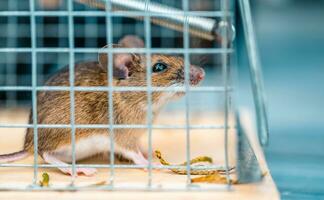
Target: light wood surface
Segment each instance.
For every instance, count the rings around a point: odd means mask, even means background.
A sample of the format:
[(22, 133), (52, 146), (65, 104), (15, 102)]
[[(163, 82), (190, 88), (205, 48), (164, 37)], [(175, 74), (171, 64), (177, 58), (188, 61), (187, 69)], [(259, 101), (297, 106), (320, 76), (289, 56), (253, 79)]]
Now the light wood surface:
[[(186, 176), (173, 174), (167, 170), (153, 170), (153, 186), (165, 189), (165, 192), (124, 191), (113, 191), (115, 192), (103, 191), (54, 192), (22, 192), (6, 191), (0, 192), (0, 199), (20, 199), (24, 198), (33, 199), (69, 199), (73, 198), (78, 199), (141, 199), (145, 198), (158, 199), (260, 199), (279, 199), (278, 192), (269, 172), (262, 151), (256, 140), (252, 133), (250, 137), (262, 169), (266, 174), (261, 183), (233, 185), (230, 192), (226, 190), (226, 185), (206, 184), (198, 184), (196, 188), (203, 188), (216, 187), (216, 191), (211, 191), (199, 192), (195, 191), (185, 192), (168, 191), (168, 188), (181, 188), (185, 187), (186, 181)], [(203, 155), (211, 156), (217, 165), (224, 165), (224, 137), (223, 130), (190, 130), (191, 135), (190, 140), (191, 144), (190, 149), (192, 157)], [(167, 160), (175, 164), (185, 161), (186, 157), (186, 132), (183, 130), (164, 130), (153, 130), (153, 149), (159, 149)], [(33, 172), (33, 168), (17, 168), (8, 167), (4, 168), (0, 168), (0, 185), (24, 187), (32, 183)], [(148, 175), (144, 170), (136, 169), (115, 169), (115, 187), (129, 186), (136, 187), (146, 186)], [(0, 128), (0, 154), (8, 153), (20, 150), (22, 147), (25, 129)], [(16, 123), (21, 124), (27, 122), (28, 111), (24, 109), (16, 110), (0, 110), (0, 123)], [(98, 173), (93, 177), (78, 176), (76, 180), (76, 186), (89, 186), (109, 179), (109, 169), (99, 169)], [(70, 184), (70, 177), (61, 173), (56, 169), (45, 169), (39, 168), (39, 180), (43, 171), (49, 173), (51, 179), (50, 184), (53, 186), (64, 186)], [(191, 119), (191, 123), (197, 125), (222, 123), (221, 114), (213, 113), (202, 115), (197, 115)], [(167, 113), (160, 116), (156, 123), (159, 124), (185, 124), (184, 113)], [(235, 133), (232, 129), (229, 133), (230, 138), (229, 145), (229, 161), (231, 166), (235, 166)], [(109, 162), (105, 156), (98, 156), (80, 163), (100, 164)], [(33, 156), (14, 163), (33, 163)], [(251, 120), (248, 116), (243, 118), (251, 125), (246, 128), (253, 132)], [(147, 148), (147, 138), (145, 135), (142, 139), (143, 148)], [(39, 164), (44, 162), (39, 157)]]

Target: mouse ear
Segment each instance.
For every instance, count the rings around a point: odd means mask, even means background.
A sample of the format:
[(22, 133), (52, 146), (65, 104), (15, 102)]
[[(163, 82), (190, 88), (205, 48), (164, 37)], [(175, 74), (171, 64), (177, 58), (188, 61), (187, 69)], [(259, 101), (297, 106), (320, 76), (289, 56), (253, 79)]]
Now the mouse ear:
[[(98, 56), (98, 60), (101, 67), (105, 68), (106, 67), (107, 69), (108, 63), (108, 53), (106, 53), (102, 52), (104, 53), (99, 53)], [(105, 45), (105, 46), (101, 48), (101, 50), (107, 48), (108, 46), (109, 45)]]
[[(131, 74), (137, 70), (138, 71), (140, 70), (135, 67), (138, 66), (141, 61), (141, 57), (139, 55), (131, 53), (120, 53), (118, 54), (114, 54), (113, 59), (113, 74), (114, 78), (121, 79), (127, 79)], [(98, 58), (99, 63), (102, 68), (107, 69), (108, 67), (108, 53), (102, 52), (104, 53), (99, 53)], [(107, 48), (108, 48), (108, 44), (102, 48), (102, 49)], [(115, 47), (120, 45), (113, 45)]]
[(139, 37), (135, 35), (127, 35), (125, 36), (119, 40), (118, 45), (122, 46), (120, 47), (129, 48), (144, 48), (145, 45), (143, 40)]
[[(141, 59), (141, 56), (137, 54), (129, 53), (121, 53), (119, 54), (115, 54), (113, 58), (113, 76), (118, 79), (127, 79), (136, 70), (134, 63), (140, 63)], [(144, 43), (142, 39), (136, 36), (131, 35), (127, 35), (120, 40), (119, 41), (117, 45), (113, 45), (113, 47), (130, 48), (142, 48), (144, 47)], [(98, 58), (99, 62), (102, 67), (107, 68), (108, 64), (108, 53), (100, 53)], [(106, 48), (109, 46), (107, 45), (102, 48)]]

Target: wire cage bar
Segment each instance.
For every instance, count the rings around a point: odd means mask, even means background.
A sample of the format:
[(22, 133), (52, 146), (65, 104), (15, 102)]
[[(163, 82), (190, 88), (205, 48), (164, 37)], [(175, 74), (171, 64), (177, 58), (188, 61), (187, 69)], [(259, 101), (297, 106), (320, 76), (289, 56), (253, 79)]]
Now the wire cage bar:
[[(33, 128), (34, 134), (34, 173), (32, 185), (33, 183), (34, 187), (37, 183), (38, 173), (38, 137), (37, 116), (37, 92), (35, 88), (37, 84), (36, 75), (37, 77), (36, 61), (37, 61), (35, 49), (36, 49), (36, 29), (35, 16), (32, 14), (30, 15), (31, 27), (31, 37), (32, 43), (31, 47), (32, 53), (32, 107), (33, 117), (32, 115), (33, 120), (33, 124), (34, 130)], [(31, 13), (35, 12), (34, 11), (35, 9), (34, 1), (30, 0), (29, 3)]]
[[(159, 4), (151, 0), (115, 1), (107, 0), (103, 1), (67, 0), (67, 10), (49, 11), (36, 10), (35, 0), (29, 0), (29, 11), (0, 11), (0, 16), (30, 17), (30, 29), (31, 47), (0, 47), (0, 53), (31, 53), (31, 72), (32, 82), (31, 86), (0, 86), (0, 91), (28, 91), (32, 93), (32, 124), (10, 123), (0, 123), (0, 128), (33, 128), (34, 134), (34, 159), (33, 164), (24, 164), (0, 163), (0, 167), (33, 168), (33, 179), (30, 185), (26, 187), (8, 186), (0, 186), (0, 190), (87, 190), (91, 189), (102, 190), (119, 190), (123, 189), (130, 190), (200, 190), (231, 189), (231, 168), (228, 157), (229, 131), (237, 128), (235, 124), (230, 124), (229, 119), (233, 108), (231, 102), (234, 88), (231, 83), (230, 74), (231, 60), (236, 47), (232, 45), (235, 36), (234, 15), (235, 11), (234, 6), (236, 2), (225, 0), (220, 0), (220, 11), (190, 11), (188, 0), (182, 0), (182, 9), (174, 9)], [(111, 141), (115, 140), (115, 129), (146, 129), (148, 134), (147, 140), (148, 150), (148, 165), (125, 165), (115, 164), (115, 142), (110, 142), (109, 163), (103, 164), (78, 164), (76, 157), (76, 132), (77, 128), (99, 128), (108, 130)], [(39, 128), (69, 128), (71, 132), (72, 164), (57, 165), (49, 164), (39, 164), (38, 155), (38, 132)], [(154, 129), (180, 129), (185, 131), (186, 157), (187, 164), (183, 166), (174, 165), (166, 166), (153, 166), (153, 153), (152, 138)], [(190, 165), (191, 157), (191, 132), (199, 129), (206, 130), (219, 129), (224, 135), (224, 155), (225, 161), (223, 165), (195, 166)], [(117, 53), (135, 53), (141, 53), (145, 55), (146, 79), (147, 86), (139, 87), (121, 87), (113, 86), (113, 73), (108, 73), (113, 71), (113, 55)], [(107, 67), (108, 87), (87, 87), (75, 86), (75, 69), (76, 53), (106, 53), (108, 58)], [(70, 124), (39, 124), (37, 113), (37, 94), (41, 91), (69, 91), (70, 103)], [(182, 54), (184, 59), (185, 85), (177, 87), (152, 87), (152, 61), (150, 56), (154, 54)], [(147, 115), (145, 124), (114, 124), (114, 109), (113, 96), (114, 92), (147, 92)], [(153, 124), (152, 92), (185, 92), (185, 121), (184, 125), (170, 124)], [(108, 124), (77, 124), (75, 117), (75, 92), (107, 92), (108, 108)], [(37, 81), (37, 58), (39, 53), (68, 53), (69, 86), (38, 86)], [(219, 94), (224, 96), (223, 103), (223, 123), (196, 125), (190, 123), (190, 102), (191, 94), (202, 92)], [(205, 54), (220, 55), (221, 60), (222, 86), (204, 86), (190, 87), (190, 54)], [(80, 48), (75, 45), (75, 31), (74, 27), (75, 17), (104, 17), (106, 25), (105, 32), (107, 43), (107, 48)], [(113, 32), (113, 17), (130, 17), (143, 20), (145, 44), (145, 48), (113, 48), (114, 37)], [(37, 45), (37, 29), (36, 18), (45, 16), (52, 17), (67, 17), (68, 37), (68, 47), (41, 47)], [(152, 37), (151, 32), (152, 24), (159, 24), (181, 32), (183, 48), (156, 48), (152, 46)], [(45, 188), (39, 187), (39, 168), (55, 168), (62, 167), (71, 168), (72, 173), (69, 186), (56, 186)], [(77, 169), (82, 167), (101, 168), (109, 169), (107, 176), (107, 184), (93, 188), (76, 185)], [(154, 182), (153, 169), (185, 169), (187, 177), (185, 187), (157, 186)], [(223, 170), (227, 181), (224, 187), (219, 185), (203, 187), (198, 187), (191, 182), (192, 176), (190, 172), (199, 169), (213, 169)], [(147, 168), (147, 183), (143, 186), (132, 185), (132, 184), (121, 186), (115, 183), (116, 169)], [(193, 35), (209, 40), (218, 40), (222, 43), (218, 47), (206, 48), (190, 48), (190, 39)], [(75, 2), (86, 3), (104, 10), (91, 10), (81, 11), (74, 8)], [(166, 18), (167, 25), (156, 18)], [(137, 9), (129, 9), (133, 6), (138, 5)], [(215, 17), (220, 18), (215, 21)]]

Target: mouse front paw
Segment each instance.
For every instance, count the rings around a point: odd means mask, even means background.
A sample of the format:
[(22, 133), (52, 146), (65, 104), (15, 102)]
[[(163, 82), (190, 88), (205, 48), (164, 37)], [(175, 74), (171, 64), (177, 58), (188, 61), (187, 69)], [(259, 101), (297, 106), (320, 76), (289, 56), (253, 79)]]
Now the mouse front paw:
[[(86, 176), (92, 176), (97, 173), (97, 170), (94, 168), (76, 168), (76, 174), (77, 176), (83, 174)], [(71, 168), (59, 168), (59, 170), (66, 174), (70, 175), (71, 177), (73, 174), (73, 172)]]

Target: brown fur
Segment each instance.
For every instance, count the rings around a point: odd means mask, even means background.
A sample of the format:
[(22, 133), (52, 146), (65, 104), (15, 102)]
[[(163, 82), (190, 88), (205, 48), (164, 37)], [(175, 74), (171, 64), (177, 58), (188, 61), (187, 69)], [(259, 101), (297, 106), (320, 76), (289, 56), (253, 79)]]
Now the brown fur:
[[(75, 124), (108, 124), (108, 92), (87, 92), (75, 91)], [(38, 93), (37, 102), (37, 108), (38, 112), (37, 116), (39, 124), (70, 124), (70, 95), (68, 91), (43, 91)], [(116, 92), (113, 94), (114, 124), (146, 124), (146, 112), (142, 109), (141, 105), (146, 104), (147, 100), (146, 92)], [(75, 67), (75, 86), (107, 86), (107, 71), (102, 68), (97, 62), (78, 63)], [(38, 149), (40, 154), (45, 151), (53, 151), (62, 145), (71, 143), (71, 130), (66, 128), (38, 128)], [(152, 74), (152, 86), (169, 86), (176, 80), (183, 83), (183, 72), (182, 67), (183, 63), (180, 58), (161, 55), (154, 55), (152, 58), (152, 64), (161, 59), (172, 67), (162, 75), (158, 74)], [(144, 130), (134, 129), (116, 129), (116, 143), (127, 148), (133, 148), (137, 140), (138, 136), (144, 132)], [(146, 71), (143, 64), (134, 75), (125, 80), (114, 80), (114, 86), (146, 86)], [(49, 79), (46, 84), (48, 86), (69, 86), (69, 72), (68, 67), (66, 67)], [(108, 134), (107, 130), (89, 129), (76, 129), (76, 139), (98, 133)], [(33, 128), (28, 128), (25, 141), (25, 149), (29, 151), (33, 151)], [(158, 100), (162, 92), (154, 92), (152, 96), (153, 102)], [(28, 122), (32, 124), (32, 117)]]
[[(75, 91), (75, 124), (109, 124), (108, 101), (109, 93), (100, 91), (98, 92)], [(38, 124), (70, 124), (70, 95), (69, 91), (40, 91), (37, 97), (37, 114)], [(146, 112), (145, 108), (147, 104), (147, 92), (113, 92), (113, 118), (115, 124), (146, 124)], [(88, 62), (80, 63), (75, 65), (75, 86), (85, 86), (89, 87), (96, 86), (108, 86), (107, 69), (107, 58), (105, 53), (98, 57), (100, 62)], [(153, 67), (154, 63), (162, 61), (169, 66), (166, 71), (159, 73), (152, 73), (152, 86), (162, 86), (166, 87), (184, 83), (184, 63), (181, 57), (162, 55), (152, 55), (151, 62)], [(45, 152), (53, 151), (63, 145), (71, 144), (71, 130), (68, 128), (38, 128), (38, 151), (41, 156)], [(146, 75), (145, 58), (133, 55), (132, 62), (129, 68), (131, 76), (124, 80), (113, 79), (113, 86), (147, 86)], [(135, 150), (138, 144), (138, 140), (145, 130), (137, 129), (114, 129), (115, 137), (115, 142), (120, 146), (130, 150)], [(51, 77), (46, 83), (47, 86), (69, 86), (69, 70), (67, 66)], [(77, 128), (75, 134), (76, 140), (95, 134), (109, 134), (108, 129), (90, 129), (88, 128), (82, 129)], [(32, 128), (28, 128), (25, 139), (24, 149), (29, 152), (33, 152), (33, 137), (34, 133)], [(164, 92), (152, 92), (152, 102), (158, 102)], [(174, 97), (183, 95), (181, 93), (176, 93)], [(158, 111), (154, 111), (153, 117), (154, 119)], [(32, 116), (28, 122), (32, 124)]]

